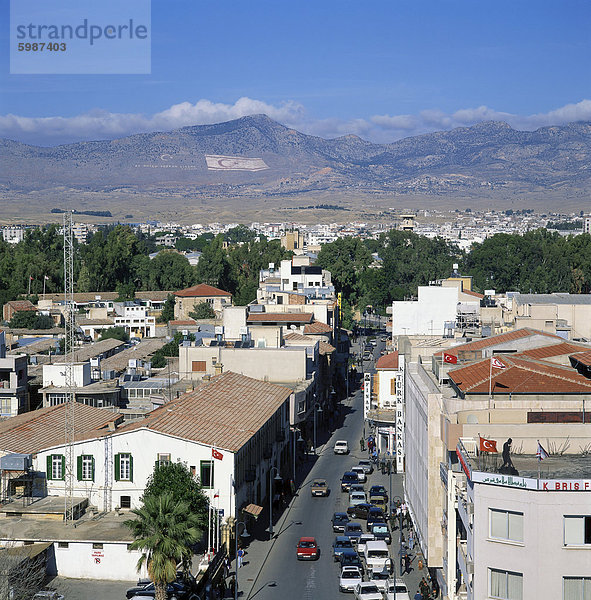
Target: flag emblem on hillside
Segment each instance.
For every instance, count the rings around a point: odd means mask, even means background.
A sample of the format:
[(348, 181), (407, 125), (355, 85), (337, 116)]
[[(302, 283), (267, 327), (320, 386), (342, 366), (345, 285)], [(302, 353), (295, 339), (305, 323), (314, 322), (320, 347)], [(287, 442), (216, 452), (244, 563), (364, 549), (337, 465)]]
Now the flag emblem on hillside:
[(230, 171), (249, 171), (253, 172), (268, 169), (268, 165), (264, 162), (262, 158), (253, 158), (233, 156), (213, 155), (205, 155), (208, 170), (215, 170), (219, 171), (223, 170)]

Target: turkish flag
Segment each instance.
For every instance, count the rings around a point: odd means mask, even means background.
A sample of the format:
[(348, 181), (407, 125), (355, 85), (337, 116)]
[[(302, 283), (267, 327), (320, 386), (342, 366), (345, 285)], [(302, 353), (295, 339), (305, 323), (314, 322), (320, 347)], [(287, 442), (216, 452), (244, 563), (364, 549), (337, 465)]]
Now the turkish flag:
[(490, 440), (480, 437), (480, 452), (495, 452), (496, 454), (497, 450), (496, 441), (492, 440)]
[(457, 364), (457, 356), (443, 352), (443, 361), (446, 363), (453, 364)]
[(501, 369), (505, 369), (506, 367), (507, 366), (503, 363), (497, 358), (492, 358), (492, 367), (498, 368)]
[(223, 458), (223, 454), (216, 450), (217, 449), (212, 448), (212, 457), (218, 460), (222, 460)]

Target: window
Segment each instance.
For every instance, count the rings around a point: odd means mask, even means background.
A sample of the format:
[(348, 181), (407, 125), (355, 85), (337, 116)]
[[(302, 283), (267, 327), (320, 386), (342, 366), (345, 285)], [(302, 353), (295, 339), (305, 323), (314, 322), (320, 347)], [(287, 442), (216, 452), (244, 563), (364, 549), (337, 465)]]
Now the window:
[(564, 516), (564, 545), (576, 545), (578, 546), (591, 544), (591, 516)]
[(120, 508), (123, 509), (130, 509), (131, 507), (131, 496), (126, 495), (122, 495), (121, 497), (120, 495)]
[(591, 597), (591, 577), (563, 577), (563, 600), (589, 600)]
[(214, 472), (213, 461), (209, 460), (200, 462), (200, 478), (201, 484), (203, 488), (213, 488)]
[(48, 455), (47, 458), (47, 469), (46, 474), (48, 480), (65, 480), (65, 457), (62, 455)]
[(91, 455), (82, 455), (77, 457), (77, 479), (80, 481), (94, 481), (94, 457)]
[(206, 370), (206, 361), (192, 361), (192, 372), (205, 372)]
[(167, 465), (171, 463), (171, 454), (164, 454), (160, 453), (156, 456), (158, 456), (156, 463), (156, 466), (163, 466)]
[(494, 509), (489, 509), (490, 521), (490, 538), (519, 542), (523, 542), (523, 513)]
[(115, 481), (133, 481), (133, 456), (129, 453), (119, 453), (115, 455)]
[(516, 573), (508, 571), (493, 569), (489, 569), (490, 577), (490, 597), (505, 600), (523, 600), (523, 575), (520, 573)]

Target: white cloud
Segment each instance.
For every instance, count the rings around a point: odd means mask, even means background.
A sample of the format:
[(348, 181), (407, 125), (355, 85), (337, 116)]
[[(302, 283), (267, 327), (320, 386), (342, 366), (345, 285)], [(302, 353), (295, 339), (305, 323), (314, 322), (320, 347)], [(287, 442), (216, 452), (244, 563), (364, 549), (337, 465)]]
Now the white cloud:
[(450, 114), (437, 109), (424, 110), (416, 114), (391, 115), (387, 114), (347, 120), (339, 119), (313, 119), (302, 104), (292, 101), (288, 101), (275, 105), (243, 96), (233, 104), (216, 103), (206, 99), (199, 100), (195, 103), (181, 102), (153, 115), (146, 115), (139, 113), (113, 113), (98, 109), (72, 117), (23, 117), (11, 114), (0, 116), (0, 137), (41, 145), (51, 145), (83, 140), (112, 139), (136, 133), (169, 130), (186, 126), (222, 122), (249, 115), (262, 113), (287, 126), (306, 133), (327, 138), (351, 134), (376, 142), (389, 142), (405, 137), (436, 131), (468, 126), (487, 120), (500, 120), (508, 122), (515, 129), (530, 130), (549, 125), (559, 125), (574, 121), (591, 120), (591, 100), (583, 100), (575, 104), (569, 104), (548, 112), (529, 115), (521, 115), (498, 111), (486, 106), (460, 109)]

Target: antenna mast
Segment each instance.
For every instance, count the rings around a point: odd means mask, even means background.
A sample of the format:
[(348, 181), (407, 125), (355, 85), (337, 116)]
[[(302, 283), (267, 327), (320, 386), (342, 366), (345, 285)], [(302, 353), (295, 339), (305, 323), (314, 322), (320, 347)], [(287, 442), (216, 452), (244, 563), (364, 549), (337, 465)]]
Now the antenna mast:
[(63, 225), (64, 269), (64, 299), (65, 335), (64, 356), (66, 393), (65, 402), (65, 449), (66, 453), (64, 469), (65, 489), (64, 522), (69, 522), (74, 520), (73, 499), (74, 476), (75, 470), (73, 444), (74, 442), (74, 430), (75, 400), (74, 389), (75, 385), (74, 374), (75, 351), (74, 347), (75, 317), (73, 293), (73, 260), (74, 256), (73, 233), (73, 218), (72, 211), (64, 212)]

